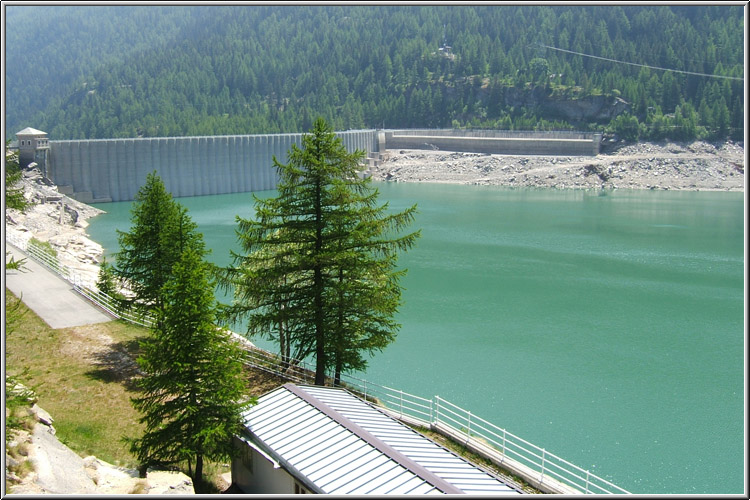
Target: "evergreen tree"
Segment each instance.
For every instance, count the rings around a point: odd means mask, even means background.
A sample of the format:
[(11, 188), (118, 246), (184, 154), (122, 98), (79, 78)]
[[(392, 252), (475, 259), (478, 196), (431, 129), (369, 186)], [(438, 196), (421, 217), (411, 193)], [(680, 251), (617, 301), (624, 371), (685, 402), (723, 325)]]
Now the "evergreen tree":
[(247, 318), (249, 334), (262, 333), (280, 338), (279, 332), (283, 329), (286, 341), (295, 344), (297, 352), (314, 354), (316, 366), (315, 384), (323, 386), (327, 369), (334, 368), (339, 375), (342, 370), (363, 368), (365, 363), (361, 352), (381, 349), (393, 340), (398, 326), (392, 319), (400, 301), (399, 279), (403, 273), (395, 270), (396, 252), (406, 250), (414, 244), (419, 232), (395, 236), (413, 220), (416, 205), (398, 214), (387, 214), (387, 205), (377, 206), (377, 191), (371, 188), (369, 179), (360, 179), (357, 174), (364, 152), (348, 153), (324, 119), (315, 120), (311, 133), (304, 136), (301, 149), (293, 145), (286, 165), (274, 160), (280, 179), (277, 198), (256, 199), (256, 220), (238, 218), (238, 235), (244, 254), (233, 253), (234, 265), (226, 269), (223, 284), (234, 287), (235, 301), (227, 310), (231, 319)]
[[(25, 198), (23, 186), (19, 186), (22, 177), (22, 173), (19, 166), (18, 153), (9, 150), (9, 141), (6, 141), (5, 160), (5, 207), (23, 211), (27, 210), (32, 204)], [(23, 270), (26, 259), (24, 258), (17, 262), (8, 250), (5, 257), (10, 256), (10, 260), (6, 262), (5, 269)]]
[(143, 394), (132, 399), (133, 406), (144, 415), (139, 420), (146, 425), (143, 436), (131, 442), (131, 450), (143, 464), (167, 465), (188, 461), (188, 470), (196, 485), (201, 485), (204, 459), (213, 460), (225, 459), (233, 454), (232, 437), (242, 430), (241, 414), (253, 402), (244, 398), (246, 390), (242, 367), (242, 350), (228, 331), (217, 328), (215, 323), (216, 305), (210, 278), (211, 266), (204, 261), (202, 249), (187, 246), (161, 291), (162, 296), (157, 325), (141, 344), (142, 353), (137, 362), (144, 375), (137, 383)]
[(201, 233), (197, 233), (197, 225), (189, 219), (186, 209), (174, 200), (155, 171), (147, 175), (146, 183), (137, 192), (131, 214), (132, 226), (130, 232), (117, 231), (120, 249), (116, 256), (116, 267), (115, 272), (131, 289), (135, 295), (135, 301), (148, 306), (159, 306), (162, 288), (171, 275), (173, 265), (178, 261), (183, 250), (190, 247), (202, 254), (206, 253)]
[(24, 211), (30, 206), (30, 202), (25, 199), (23, 186), (19, 185), (22, 179), (22, 174), (19, 164), (18, 153), (9, 149), (9, 141), (6, 141), (5, 156), (5, 207), (15, 209), (20, 211)]

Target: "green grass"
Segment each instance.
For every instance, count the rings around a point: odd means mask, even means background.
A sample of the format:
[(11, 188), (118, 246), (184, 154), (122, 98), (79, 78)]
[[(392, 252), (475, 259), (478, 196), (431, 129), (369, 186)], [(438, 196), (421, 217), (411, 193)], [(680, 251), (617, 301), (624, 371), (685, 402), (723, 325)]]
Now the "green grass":
[(33, 237), (29, 241), (29, 243), (37, 247), (42, 251), (47, 254), (51, 257), (56, 258), (57, 256), (57, 250), (48, 242), (39, 240)]
[[(128, 346), (132, 349), (147, 330), (117, 321), (88, 326), (53, 330), (31, 311), (26, 311), (16, 328), (6, 336), (6, 366), (8, 374), (15, 375), (28, 387), (35, 387), (39, 405), (53, 416), (58, 438), (81, 456), (92, 455), (116, 465), (135, 466), (135, 460), (121, 440), (123, 436), (137, 437), (143, 428), (137, 421), (139, 416), (130, 403), (130, 397), (135, 395), (133, 386), (123, 379), (102, 380), (100, 372), (107, 369), (105, 356), (93, 352), (93, 345), (98, 339), (111, 338), (111, 343), (103, 349), (103, 353)], [(6, 289), (6, 301), (12, 298), (12, 293)]]
[[(140, 415), (133, 407), (129, 399), (138, 393), (131, 376), (136, 372), (135, 360), (140, 339), (149, 334), (148, 329), (120, 321), (53, 330), (21, 302), (19, 313), (20, 318), (6, 334), (6, 369), (8, 375), (15, 376), (24, 385), (35, 389), (39, 406), (43, 408), (53, 417), (58, 439), (81, 456), (93, 455), (111, 464), (135, 469), (139, 465), (122, 438), (137, 438), (143, 433), (143, 425), (138, 422)], [(204, 467), (204, 484), (194, 486), (197, 493), (220, 493), (224, 486), (220, 475), (229, 471), (228, 463), (205, 462)], [(17, 299), (6, 287), (6, 307)], [(266, 381), (265, 371), (253, 374), (260, 381)], [(187, 473), (187, 464), (179, 470)]]

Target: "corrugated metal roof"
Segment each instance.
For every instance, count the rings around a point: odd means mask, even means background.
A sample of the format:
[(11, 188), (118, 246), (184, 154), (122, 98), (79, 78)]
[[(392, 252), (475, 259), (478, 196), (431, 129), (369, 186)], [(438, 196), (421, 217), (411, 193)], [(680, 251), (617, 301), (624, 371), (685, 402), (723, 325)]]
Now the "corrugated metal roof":
[(436, 493), (511, 494), (519, 492), (505, 483), (394, 419), (374, 406), (340, 388), (287, 384), (257, 399), (258, 403), (246, 412), (245, 421), (253, 442), (276, 459), (315, 491), (331, 494), (432, 494)]

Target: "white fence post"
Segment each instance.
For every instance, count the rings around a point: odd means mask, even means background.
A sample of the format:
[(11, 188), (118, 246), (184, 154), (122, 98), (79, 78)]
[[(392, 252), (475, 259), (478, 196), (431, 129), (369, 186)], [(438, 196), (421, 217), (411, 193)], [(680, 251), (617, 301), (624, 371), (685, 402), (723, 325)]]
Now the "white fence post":
[(502, 449), (503, 459), (505, 458), (506, 454), (506, 432), (507, 432), (505, 428), (503, 428), (503, 432)]

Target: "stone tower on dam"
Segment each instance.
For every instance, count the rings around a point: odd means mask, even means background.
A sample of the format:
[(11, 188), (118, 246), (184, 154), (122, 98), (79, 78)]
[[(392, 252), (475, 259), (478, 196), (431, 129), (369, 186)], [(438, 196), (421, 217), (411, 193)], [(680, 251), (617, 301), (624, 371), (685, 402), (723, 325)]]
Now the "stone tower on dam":
[(26, 168), (32, 163), (36, 163), (44, 173), (46, 168), (48, 159), (48, 155), (50, 147), (47, 133), (42, 131), (28, 127), (16, 133), (19, 156), (19, 167)]

